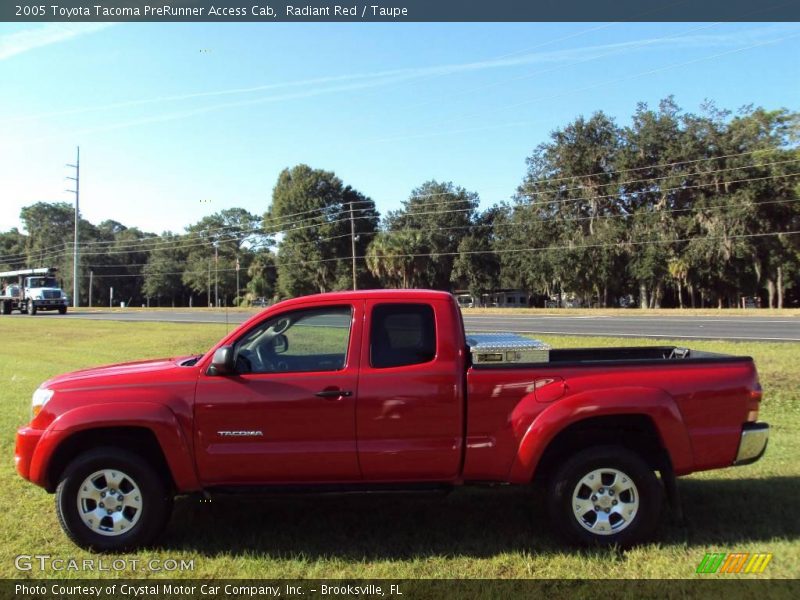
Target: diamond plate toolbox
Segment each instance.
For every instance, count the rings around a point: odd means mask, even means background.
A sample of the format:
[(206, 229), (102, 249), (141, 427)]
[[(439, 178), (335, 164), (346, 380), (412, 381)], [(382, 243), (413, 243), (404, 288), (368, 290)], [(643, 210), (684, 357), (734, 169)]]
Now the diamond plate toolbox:
[(472, 364), (477, 365), (500, 364), (519, 364), (548, 362), (550, 346), (538, 340), (528, 338), (512, 333), (467, 333), (466, 338), (472, 357)]

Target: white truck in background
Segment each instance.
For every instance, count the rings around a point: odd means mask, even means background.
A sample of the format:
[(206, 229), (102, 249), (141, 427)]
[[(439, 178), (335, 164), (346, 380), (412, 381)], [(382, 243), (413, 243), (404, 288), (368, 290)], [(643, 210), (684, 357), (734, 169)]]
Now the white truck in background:
[(0, 313), (7, 315), (18, 309), (23, 314), (36, 315), (38, 311), (56, 310), (61, 314), (66, 314), (69, 302), (69, 298), (60, 287), (56, 279), (56, 268), (38, 268), (13, 271), (0, 272)]

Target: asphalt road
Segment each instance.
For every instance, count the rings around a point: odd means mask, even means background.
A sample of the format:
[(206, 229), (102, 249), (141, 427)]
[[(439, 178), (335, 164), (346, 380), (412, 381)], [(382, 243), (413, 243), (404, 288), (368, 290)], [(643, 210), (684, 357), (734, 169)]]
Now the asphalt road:
[[(464, 318), (467, 331), (484, 332), (506, 332), (595, 336), (600, 335), (639, 338), (720, 339), (727, 340), (800, 342), (800, 318), (780, 317), (733, 316), (729, 317), (685, 316), (583, 316), (539, 315), (535, 316), (517, 315), (469, 315)], [(193, 311), (176, 309), (152, 311), (111, 311), (71, 312), (63, 316), (53, 313), (41, 313), (35, 317), (16, 315), (10, 318), (43, 319), (83, 319), (129, 321), (208, 323), (223, 323), (238, 324), (249, 317), (250, 313), (215, 311)]]

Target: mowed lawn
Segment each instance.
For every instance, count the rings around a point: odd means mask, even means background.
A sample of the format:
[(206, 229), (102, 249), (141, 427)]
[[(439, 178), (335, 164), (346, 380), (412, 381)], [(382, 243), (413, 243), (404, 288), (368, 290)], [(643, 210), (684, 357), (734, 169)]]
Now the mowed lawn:
[[(190, 497), (178, 499), (170, 526), (157, 547), (128, 556), (144, 563), (152, 558), (194, 560), (194, 570), (169, 575), (187, 577), (322, 578), (677, 578), (692, 577), (706, 552), (772, 552), (774, 556), (764, 575), (742, 577), (800, 577), (800, 393), (800, 347), (796, 344), (745, 343), (693, 341), (682, 344), (704, 350), (751, 355), (756, 359), (766, 394), (761, 417), (773, 425), (767, 456), (754, 465), (694, 475), (680, 480), (687, 521), (680, 525), (665, 514), (656, 542), (630, 551), (581, 551), (563, 547), (547, 530), (547, 523), (527, 489), (463, 489), (447, 495), (375, 495), (263, 497), (217, 497), (209, 504)], [(224, 325), (66, 321), (54, 315), (31, 318), (1, 317), (0, 376), (3, 407), (0, 417), (0, 487), (3, 491), (0, 515), (0, 577), (91, 577), (97, 574), (74, 572), (18, 573), (13, 564), (18, 554), (48, 554), (55, 558), (91, 559), (92, 555), (73, 546), (60, 530), (53, 509), (53, 496), (17, 477), (13, 467), (14, 430), (29, 419), (31, 393), (45, 378), (57, 373), (90, 366), (143, 358), (202, 352), (227, 331)], [(543, 339), (555, 347), (653, 344), (648, 340), (548, 336)], [(124, 571), (119, 576), (162, 576), (166, 574)]]

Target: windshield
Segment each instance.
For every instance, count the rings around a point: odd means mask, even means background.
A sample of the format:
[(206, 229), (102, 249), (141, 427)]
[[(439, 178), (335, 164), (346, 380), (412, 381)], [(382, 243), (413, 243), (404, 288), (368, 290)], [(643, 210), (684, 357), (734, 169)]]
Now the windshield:
[(28, 279), (28, 287), (33, 288), (58, 288), (59, 286), (55, 278), (51, 277), (32, 277)]

